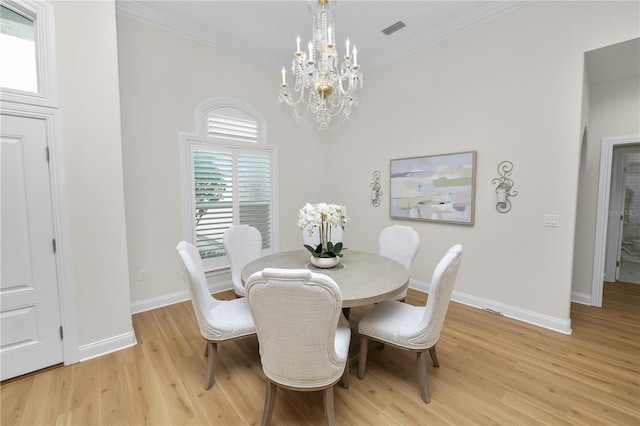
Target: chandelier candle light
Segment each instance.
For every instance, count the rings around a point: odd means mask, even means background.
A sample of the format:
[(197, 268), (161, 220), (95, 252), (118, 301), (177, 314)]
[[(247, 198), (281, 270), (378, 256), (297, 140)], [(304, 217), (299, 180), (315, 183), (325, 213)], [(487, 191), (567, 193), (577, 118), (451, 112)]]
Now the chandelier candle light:
[[(338, 62), (338, 54), (335, 43), (335, 25), (334, 18), (335, 0), (311, 0), (313, 15), (313, 30), (312, 37), (308, 44), (308, 53), (301, 51), (299, 35), (296, 40), (296, 50), (291, 69), (295, 81), (293, 89), (298, 99), (293, 99), (286, 81), (286, 69), (282, 67), (282, 80), (279, 101), (293, 107), (293, 116), (295, 121), (301, 121), (310, 115), (315, 116), (315, 125), (321, 129), (328, 128), (334, 118), (341, 124), (348, 120), (352, 107), (358, 104), (356, 90), (363, 87), (363, 76), (357, 61), (357, 51), (355, 43), (350, 52), (350, 40), (346, 38), (344, 62), (340, 68)], [(305, 91), (308, 91), (307, 99), (305, 104)]]
[(339, 262), (339, 258), (343, 256), (342, 252), (343, 246), (342, 242), (333, 244), (331, 240), (331, 234), (332, 228), (337, 227), (344, 229), (344, 225), (348, 220), (348, 218), (345, 206), (336, 204), (319, 203), (315, 204), (306, 203), (299, 211), (298, 220), (298, 226), (302, 229), (308, 228), (310, 235), (314, 232), (314, 228), (318, 227), (319, 237), (319, 244), (316, 248), (306, 244), (304, 246), (311, 254), (311, 262), (317, 266), (316, 259), (333, 258), (333, 266)]

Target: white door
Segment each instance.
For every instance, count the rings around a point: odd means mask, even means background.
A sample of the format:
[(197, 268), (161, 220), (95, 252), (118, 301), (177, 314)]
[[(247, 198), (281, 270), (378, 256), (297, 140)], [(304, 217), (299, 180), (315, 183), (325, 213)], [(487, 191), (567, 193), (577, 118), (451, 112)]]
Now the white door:
[(618, 205), (614, 208), (611, 208), (609, 214), (614, 229), (612, 239), (615, 243), (615, 281), (619, 280), (620, 276), (620, 271), (621, 249), (623, 240), (624, 210), (625, 177), (624, 164), (625, 159), (624, 152), (625, 148), (614, 150), (614, 159), (613, 172), (619, 175), (619, 179), (614, 179), (614, 183), (611, 191), (615, 191), (616, 195), (612, 197), (612, 201), (617, 201)]
[(624, 153), (622, 162), (623, 174), (623, 184), (620, 208), (621, 214), (620, 218), (619, 241), (616, 276), (616, 280), (638, 284), (640, 284), (640, 254), (634, 244), (640, 237), (640, 223), (639, 219), (640, 203), (640, 198), (638, 194), (640, 190), (640, 164), (637, 159), (640, 159), (640, 145), (635, 145), (628, 149), (624, 149)]
[(1, 243), (0, 322), (1, 326), (0, 343), (0, 375), (3, 380), (63, 362), (54, 241), (52, 205), (47, 149), (48, 127), (45, 119), (15, 116), (3, 113), (1, 117), (0, 137), (1, 183)]

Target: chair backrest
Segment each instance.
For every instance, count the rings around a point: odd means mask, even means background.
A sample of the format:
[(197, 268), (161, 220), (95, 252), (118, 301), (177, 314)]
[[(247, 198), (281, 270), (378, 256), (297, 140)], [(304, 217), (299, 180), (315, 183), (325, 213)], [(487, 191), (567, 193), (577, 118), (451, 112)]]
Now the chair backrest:
[(262, 253), (262, 236), (256, 228), (248, 225), (233, 225), (224, 232), (223, 237), (223, 245), (229, 262), (232, 280), (236, 294), (241, 295), (245, 295), (245, 290), (241, 278), (241, 271), (247, 264), (261, 257)]
[(453, 288), (455, 283), (461, 260), (462, 247), (459, 243), (450, 248), (435, 268), (430, 285), (428, 297), (422, 322), (423, 325), (421, 333), (416, 337), (408, 340), (412, 343), (422, 343), (431, 342), (436, 343), (439, 337), (446, 315)]
[[(320, 240), (319, 231), (318, 227), (308, 223), (302, 231), (303, 241), (304, 244), (309, 245), (315, 248), (320, 244)], [(336, 227), (331, 227), (331, 237), (330, 241), (334, 244), (336, 244), (339, 242), (343, 242), (343, 236), (344, 232), (342, 228), (338, 226), (334, 226)]]
[(398, 225), (393, 225), (383, 229), (380, 234), (379, 239), (379, 254), (397, 261), (410, 270), (414, 261), (420, 245), (420, 238), (418, 233), (410, 226)]
[(338, 354), (334, 345), (337, 327), (340, 319), (342, 299), (339, 287), (331, 277), (304, 269), (282, 269), (268, 268), (252, 275), (246, 282), (246, 295), (256, 328), (264, 373), (271, 380), (279, 384), (296, 388), (313, 388), (330, 385), (341, 377), (348, 357), (348, 353)]
[(197, 249), (191, 244), (185, 241), (180, 241), (177, 246), (176, 249), (181, 260), (182, 266), (188, 282), (192, 305), (202, 334), (205, 338), (214, 339), (219, 335), (215, 332), (216, 326), (210, 320), (208, 314), (216, 304), (221, 302), (212, 297), (207, 284), (201, 259)]

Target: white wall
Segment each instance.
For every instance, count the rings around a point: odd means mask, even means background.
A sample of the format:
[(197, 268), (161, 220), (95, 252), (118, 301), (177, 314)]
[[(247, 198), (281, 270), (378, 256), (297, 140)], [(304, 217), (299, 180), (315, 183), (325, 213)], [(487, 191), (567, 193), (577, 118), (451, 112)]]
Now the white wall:
[[(280, 146), (280, 234), (282, 250), (300, 248), (300, 232), (295, 225), (298, 208), (306, 201), (328, 201), (346, 204), (352, 219), (346, 229), (345, 242), (350, 248), (376, 251), (379, 230), (393, 222), (410, 224), (417, 229), (423, 242), (412, 274), (417, 286), (428, 284), (433, 268), (448, 247), (459, 242), (466, 248), (455, 297), (468, 303), (495, 308), (520, 319), (568, 332), (582, 120), (583, 52), (638, 36), (638, 4), (633, 2), (535, 2), (400, 61), (366, 74), (365, 88), (348, 127), (337, 132), (320, 134), (295, 127), (286, 111), (276, 104), (279, 72), (119, 15), (118, 28), (124, 155), (125, 188), (131, 297), (134, 304), (184, 291), (174, 249), (181, 232), (178, 144), (178, 131), (194, 131), (194, 106), (213, 96), (237, 97), (258, 109), (268, 120), (270, 142)], [(463, 151), (478, 150), (476, 223), (473, 227), (422, 222), (393, 221), (389, 218), (388, 189), (389, 159)], [(512, 160), (515, 189), (519, 192), (508, 215), (496, 212), (493, 180), (499, 161)], [(372, 208), (369, 198), (372, 171), (381, 170), (384, 196), (380, 208)], [(544, 213), (560, 215), (559, 228), (543, 228)], [(137, 269), (147, 269), (148, 281), (136, 282)], [(220, 276), (212, 280), (223, 284), (229, 277)]]
[[(302, 239), (296, 227), (297, 210), (306, 200), (306, 194), (320, 178), (312, 170), (319, 171), (324, 168), (324, 154), (319, 148), (314, 131), (293, 128), (288, 111), (277, 104), (279, 71), (240, 58), (231, 54), (120, 15), (118, 25), (126, 206), (131, 297), (135, 311), (181, 299), (187, 296), (175, 248), (182, 236), (179, 140), (179, 132), (195, 133), (195, 109), (198, 104), (213, 97), (233, 97), (249, 104), (267, 118), (269, 143), (279, 145), (281, 218), (283, 226), (281, 234), (282, 248), (294, 248)], [(230, 285), (229, 273), (209, 279), (212, 285)], [(137, 281), (138, 270), (146, 270), (147, 280)]]
[[(340, 198), (348, 200), (352, 221), (349, 230), (353, 248), (375, 248), (376, 233), (390, 222), (387, 198), (378, 210), (371, 207), (367, 198), (371, 173), (375, 168), (384, 172), (383, 191), (388, 191), (388, 159), (472, 150), (478, 150), (476, 225), (472, 227), (409, 221), (421, 234), (422, 244), (414, 266), (413, 279), (427, 283), (436, 262), (453, 243), (463, 243), (465, 252), (454, 297), (479, 306), (494, 306), (510, 315), (560, 329), (569, 326), (577, 188), (582, 125), (583, 52), (638, 36), (638, 3), (574, 2), (535, 2), (396, 63), (367, 74), (365, 94), (349, 131), (330, 142), (340, 154), (331, 166), (330, 174), (340, 171), (350, 176), (339, 187)], [(513, 211), (502, 215), (495, 210), (495, 188), (491, 181), (497, 174), (496, 166), (504, 159), (514, 163), (513, 178), (518, 195), (512, 199)], [(542, 227), (545, 213), (560, 215), (559, 228)]]
[(113, 1), (85, 2), (56, 1), (52, 3), (54, 7), (58, 80), (62, 126), (61, 132), (65, 163), (67, 212), (73, 259), (73, 280), (75, 291), (80, 359), (134, 343), (130, 306), (123, 186), (118, 71), (115, 14), (115, 5)]

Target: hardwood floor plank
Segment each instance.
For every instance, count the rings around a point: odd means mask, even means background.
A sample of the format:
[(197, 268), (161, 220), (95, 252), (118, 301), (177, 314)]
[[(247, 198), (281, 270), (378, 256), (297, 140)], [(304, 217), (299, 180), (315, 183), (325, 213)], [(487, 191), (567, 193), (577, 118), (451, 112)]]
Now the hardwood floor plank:
[(71, 374), (68, 388), (69, 392), (67, 407), (73, 409), (91, 403), (97, 403), (100, 397), (100, 360), (96, 358), (85, 362), (76, 364)]
[(182, 424), (194, 416), (194, 410), (189, 397), (185, 390), (175, 364), (171, 360), (169, 353), (171, 348), (160, 342), (151, 341), (146, 343), (145, 357), (151, 364), (152, 370), (156, 372), (157, 384), (164, 405), (169, 408), (167, 411), (170, 424)]
[(30, 376), (23, 379), (12, 382), (12, 388), (8, 392), (0, 386), (0, 424), (8, 426), (25, 424), (22, 420), (25, 414), (25, 409), (34, 392), (32, 388), (35, 376)]
[(30, 398), (26, 402), (23, 416), (19, 424), (31, 425), (50, 424), (55, 424), (57, 416), (67, 410), (70, 392), (70, 384), (69, 372), (59, 368), (35, 376), (31, 390)]
[[(95, 424), (95, 419), (99, 418), (98, 409), (91, 401), (85, 404), (64, 412), (56, 417), (56, 426), (62, 426), (85, 425)], [(123, 423), (107, 423), (110, 424), (125, 424)]]
[[(640, 419), (640, 286), (623, 283), (606, 283), (603, 308), (572, 304), (572, 335), (564, 335), (455, 303), (451, 304), (437, 349), (441, 368), (427, 367), (427, 379), (432, 403), (424, 405), (418, 389), (415, 354), (388, 346), (370, 345), (366, 376), (363, 381), (356, 378), (357, 363), (353, 364), (349, 390), (338, 384), (334, 390), (336, 422), (342, 425), (495, 425), (577, 424), (639, 426)], [(138, 342), (136, 346), (75, 365), (56, 368), (2, 383), (0, 387), (0, 419), (3, 426), (36, 425), (238, 425), (260, 424), (265, 394), (265, 379), (260, 362), (257, 338), (240, 339), (219, 345), (219, 361), (213, 388), (204, 391), (204, 376), (206, 372), (205, 344), (200, 335), (191, 305), (188, 301), (135, 315), (133, 321)], [(325, 423), (322, 393), (279, 390), (272, 425), (320, 425)], [(424, 304), (428, 296), (409, 289), (407, 303)], [(354, 325), (370, 307), (351, 309), (351, 321)], [(215, 295), (221, 299), (236, 298), (232, 291)]]
[(99, 393), (100, 424), (126, 424), (128, 419), (132, 417), (134, 408), (131, 404), (131, 400), (129, 396), (129, 389), (126, 376), (126, 372), (121, 366), (119, 357), (101, 357), (95, 360), (98, 362), (100, 374)]
[(511, 392), (506, 392), (504, 396), (501, 400), (502, 403), (518, 413), (515, 417), (528, 420), (521, 422), (524, 424), (540, 424), (569, 425), (573, 423), (568, 418), (568, 413), (563, 410), (559, 410), (550, 406), (541, 406), (537, 401), (525, 396)]
[(161, 395), (160, 386), (157, 380), (158, 373), (146, 359), (127, 365), (125, 373), (129, 389), (128, 393), (133, 407), (130, 424), (135, 425), (157, 425), (170, 424), (168, 412), (171, 408), (165, 405)]

